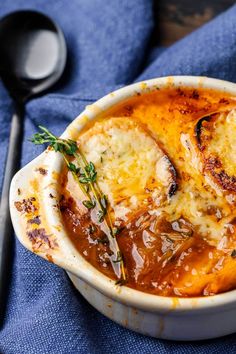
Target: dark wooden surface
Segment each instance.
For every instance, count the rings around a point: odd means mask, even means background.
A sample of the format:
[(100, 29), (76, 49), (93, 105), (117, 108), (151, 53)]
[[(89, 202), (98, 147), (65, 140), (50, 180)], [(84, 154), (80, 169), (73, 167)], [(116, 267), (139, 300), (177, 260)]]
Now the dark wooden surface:
[(186, 35), (210, 20), (236, 3), (236, 0), (154, 0), (154, 7), (156, 27), (154, 37), (157, 44), (169, 45)]

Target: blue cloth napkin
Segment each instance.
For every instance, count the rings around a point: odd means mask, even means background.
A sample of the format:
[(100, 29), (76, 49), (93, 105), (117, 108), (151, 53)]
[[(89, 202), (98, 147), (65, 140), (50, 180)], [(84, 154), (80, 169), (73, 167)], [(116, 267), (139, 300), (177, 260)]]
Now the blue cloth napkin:
[[(38, 124), (44, 124), (56, 133), (61, 133), (71, 120), (82, 111), (84, 107), (110, 91), (133, 81), (167, 75), (185, 74), (194, 75), (204, 75), (236, 81), (236, 7), (232, 8), (211, 22), (165, 50), (157, 50), (149, 46), (154, 24), (151, 0), (69, 0), (46, 1), (42, 0), (6, 0), (1, 2), (0, 17), (11, 11), (21, 9), (36, 9), (44, 12), (57, 21), (65, 33), (69, 51), (69, 64), (63, 80), (51, 93), (27, 103), (23, 147), (22, 166), (39, 154), (41, 150), (29, 144), (26, 139), (35, 132)], [(73, 287), (64, 271), (27, 251), (15, 240), (15, 247), (13, 272), (6, 316), (3, 328), (0, 333), (0, 352), (6, 354), (27, 354), (122, 353), (236, 353), (236, 334), (222, 338), (203, 342), (177, 343), (145, 337), (123, 328), (104, 317), (89, 305)], [(11, 99), (0, 84), (0, 184), (2, 184), (2, 172), (4, 168), (9, 132), (9, 121), (13, 108)]]

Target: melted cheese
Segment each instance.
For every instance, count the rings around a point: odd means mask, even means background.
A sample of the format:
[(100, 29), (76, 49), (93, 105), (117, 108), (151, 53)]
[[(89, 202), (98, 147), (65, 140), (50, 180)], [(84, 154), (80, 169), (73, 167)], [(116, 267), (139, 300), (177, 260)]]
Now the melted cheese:
[(208, 150), (209, 154), (217, 154), (220, 158), (224, 166), (224, 168), (229, 175), (236, 175), (236, 109), (225, 113), (221, 113), (217, 119), (214, 123), (212, 136), (208, 146)]
[(137, 122), (131, 119), (115, 118), (110, 118), (100, 122), (96, 122), (92, 128), (80, 136), (79, 144), (88, 161), (92, 161), (94, 164), (98, 173), (97, 181), (103, 193), (108, 197), (111, 207), (114, 212), (114, 218), (126, 220), (126, 215), (131, 212), (147, 205), (152, 201), (155, 205), (159, 205), (161, 200), (165, 200), (167, 196), (169, 186), (173, 178), (170, 170), (170, 164), (169, 160), (150, 133), (146, 130)]

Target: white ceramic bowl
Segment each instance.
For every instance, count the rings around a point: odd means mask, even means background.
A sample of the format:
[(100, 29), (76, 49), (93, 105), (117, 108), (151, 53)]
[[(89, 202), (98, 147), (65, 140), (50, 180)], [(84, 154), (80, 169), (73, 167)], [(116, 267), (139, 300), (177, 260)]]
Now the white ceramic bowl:
[[(75, 286), (80, 292), (95, 308), (106, 316), (125, 327), (146, 335), (174, 340), (199, 340), (217, 337), (236, 332), (236, 290), (210, 297), (188, 298), (175, 298), (158, 296), (145, 293), (123, 286), (121, 287), (90, 265), (78, 252), (64, 230), (60, 213), (55, 205), (59, 194), (57, 180), (63, 164), (61, 154), (47, 150), (17, 173), (12, 181), (10, 193), (10, 206), (12, 221), (17, 237), (24, 246), (35, 253), (65, 269)], [(148, 92), (168, 86), (180, 87), (181, 86), (197, 88), (202, 87), (215, 89), (236, 95), (236, 84), (224, 81), (203, 77), (177, 76), (150, 80), (128, 86), (111, 93), (89, 106), (71, 123), (62, 136), (74, 138), (87, 121), (93, 119), (103, 111), (138, 93)], [(36, 225), (29, 222), (35, 215), (40, 215), (41, 225)]]

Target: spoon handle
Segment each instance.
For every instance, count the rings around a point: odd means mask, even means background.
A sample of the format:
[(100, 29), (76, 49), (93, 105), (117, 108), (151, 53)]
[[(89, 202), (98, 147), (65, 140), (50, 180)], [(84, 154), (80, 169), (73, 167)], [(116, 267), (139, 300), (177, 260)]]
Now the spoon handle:
[(9, 205), (9, 191), (11, 180), (19, 167), (20, 161), (23, 126), (22, 116), (23, 110), (19, 107), (17, 107), (16, 112), (13, 114), (11, 123), (9, 143), (4, 177), (3, 184), (0, 207), (0, 320), (3, 319), (9, 286), (10, 280), (10, 274), (12, 263), (12, 256), (13, 230), (10, 216)]

